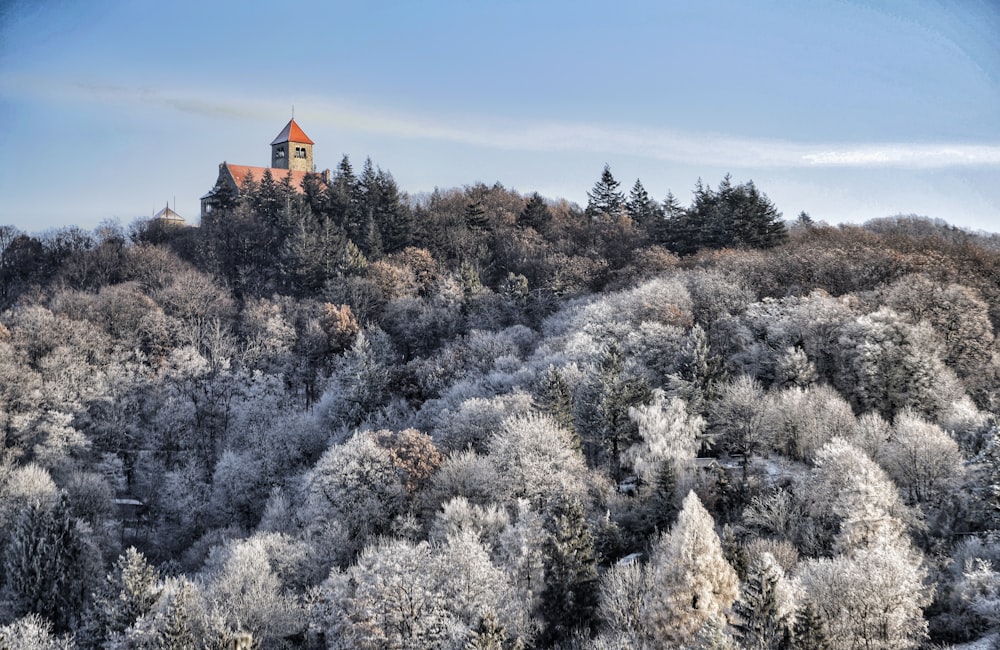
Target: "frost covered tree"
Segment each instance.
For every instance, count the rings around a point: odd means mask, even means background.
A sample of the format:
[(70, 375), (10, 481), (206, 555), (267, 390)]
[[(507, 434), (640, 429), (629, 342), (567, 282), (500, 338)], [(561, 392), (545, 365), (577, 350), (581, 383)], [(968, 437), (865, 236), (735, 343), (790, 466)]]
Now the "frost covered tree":
[(7, 650), (75, 650), (77, 646), (71, 635), (54, 635), (52, 623), (38, 614), (29, 614), (6, 625), (0, 626), (0, 649)]
[(921, 503), (937, 506), (960, 486), (965, 472), (964, 460), (957, 443), (938, 425), (928, 422), (912, 411), (904, 410), (897, 415), (892, 427), (889, 439), (878, 459), (889, 475), (899, 487), (909, 503)]
[(390, 451), (378, 443), (377, 436), (371, 432), (358, 432), (343, 444), (330, 446), (306, 477), (306, 490), (305, 519), (311, 528), (322, 532), (331, 550), (348, 558), (362, 548), (369, 540), (388, 532), (395, 517), (403, 512), (406, 496), (406, 490)]
[(782, 650), (789, 647), (798, 599), (796, 585), (786, 577), (783, 569), (770, 553), (764, 552), (755, 557), (750, 566), (746, 580), (742, 583), (739, 597), (733, 605), (734, 627), (742, 648), (749, 650)]
[(898, 489), (882, 469), (862, 451), (841, 438), (835, 438), (816, 452), (815, 465), (808, 476), (803, 478), (799, 491), (805, 502), (808, 518), (800, 528), (801, 541), (808, 552), (828, 553), (834, 550), (845, 551), (856, 548), (862, 548), (880, 539), (903, 539), (906, 522), (911, 516), (900, 498)]
[(889, 419), (902, 408), (909, 407), (926, 414), (934, 414), (960, 397), (962, 393), (956, 376), (940, 359), (941, 343), (927, 323), (910, 325), (890, 308), (883, 308), (871, 314), (860, 316), (842, 327), (835, 351), (839, 369), (834, 378), (835, 386), (850, 399), (856, 411), (876, 410)]
[(78, 624), (81, 611), (90, 590), (94, 574), (99, 571), (100, 558), (88, 526), (72, 516), (67, 499), (63, 493), (50, 508), (34, 504), (20, 514), (4, 556), (4, 575), (2, 596), (5, 609), (15, 618), (32, 613), (39, 614), (51, 621), (56, 632), (65, 632)]
[(313, 609), (313, 624), (324, 633), (327, 648), (352, 648), (378, 650), (386, 648), (413, 649), (434, 647), (458, 650), (475, 638), (483, 620), (495, 616), (510, 643), (527, 641), (533, 635), (529, 619), (521, 601), (515, 598), (506, 575), (490, 563), (486, 550), (470, 536), (461, 535), (436, 548), (425, 542), (415, 544), (400, 540), (386, 540), (363, 551), (355, 564), (344, 572), (335, 569), (316, 593), (317, 602)]
[(772, 391), (764, 404), (764, 425), (773, 441), (775, 447), (793, 459), (807, 461), (811, 460), (816, 450), (838, 435), (843, 435), (854, 428), (856, 421), (850, 406), (835, 389), (827, 385), (818, 385), (805, 388), (791, 386), (779, 391)]
[(651, 403), (629, 408), (629, 416), (638, 426), (640, 441), (628, 448), (622, 456), (645, 484), (653, 484), (665, 461), (672, 466), (676, 475), (680, 476), (691, 469), (704, 433), (705, 420), (696, 414), (690, 414), (684, 401), (675, 397), (668, 401), (665, 392), (659, 389), (653, 391)]
[(650, 558), (648, 588), (643, 603), (644, 623), (650, 635), (658, 645), (679, 647), (692, 642), (703, 625), (711, 619), (722, 617), (738, 596), (738, 577), (724, 556), (720, 540), (715, 530), (713, 519), (692, 490), (685, 498), (676, 523), (669, 532), (656, 541)]
[(150, 612), (160, 595), (159, 574), (134, 547), (130, 547), (117, 560), (111, 571), (93, 593), (91, 605), (86, 614), (81, 635), (90, 644), (97, 646), (109, 641), (122, 641), (127, 630), (141, 617)]
[(306, 614), (293, 594), (287, 592), (277, 568), (294, 557), (294, 546), (274, 542), (279, 540), (258, 535), (245, 540), (231, 542), (222, 548), (218, 547), (208, 561), (205, 594), (211, 614), (235, 632), (249, 632), (265, 647), (274, 647), (284, 639), (304, 633), (306, 626)]
[(818, 614), (825, 637), (835, 641), (838, 646), (846, 649), (887, 650), (918, 647), (927, 635), (927, 623), (923, 616), (923, 608), (930, 604), (932, 590), (925, 585), (926, 573), (914, 551), (890, 540), (882, 539), (867, 547), (856, 549), (839, 556), (807, 561), (799, 573), (805, 597)]
[(755, 454), (768, 452), (771, 442), (771, 430), (765, 426), (765, 394), (759, 382), (745, 374), (720, 387), (718, 398), (709, 404), (709, 424), (713, 433), (717, 438), (717, 444), (730, 453), (740, 455), (746, 459)]
[(575, 447), (572, 433), (564, 429), (548, 416), (528, 415), (510, 418), (504, 422), (500, 430), (489, 442), (489, 458), (499, 480), (497, 487), (505, 499), (526, 498), (538, 507), (553, 496), (561, 494), (583, 498), (587, 487), (585, 483), (588, 473), (582, 456)]

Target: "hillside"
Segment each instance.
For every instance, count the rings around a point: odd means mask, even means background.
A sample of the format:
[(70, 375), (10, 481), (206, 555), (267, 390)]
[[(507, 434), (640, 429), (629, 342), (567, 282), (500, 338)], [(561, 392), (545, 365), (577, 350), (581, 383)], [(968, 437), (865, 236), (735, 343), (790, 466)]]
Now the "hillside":
[(146, 222), (33, 236), (0, 227), (0, 426), (5, 440), (0, 465), (0, 647), (217, 648), (246, 632), (260, 648), (904, 648), (973, 641), (1000, 626), (1000, 431), (1000, 349), (1000, 250), (997, 238), (910, 216), (834, 228), (801, 215), (788, 224), (753, 183), (697, 184), (691, 205), (651, 200), (639, 183), (625, 194), (606, 167), (585, 209), (494, 185), (442, 190), (413, 201), (369, 161), (357, 176), (345, 158), (329, 187), (318, 181), (298, 194), (273, 178), (227, 199), (199, 229)]

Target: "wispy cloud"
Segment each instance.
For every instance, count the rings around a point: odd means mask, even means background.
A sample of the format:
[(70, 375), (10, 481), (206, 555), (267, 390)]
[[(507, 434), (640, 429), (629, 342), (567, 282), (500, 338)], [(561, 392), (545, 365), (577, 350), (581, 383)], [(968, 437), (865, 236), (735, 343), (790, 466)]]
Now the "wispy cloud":
[[(400, 112), (382, 107), (358, 106), (324, 97), (308, 98), (310, 121), (392, 137), (433, 140), (494, 149), (548, 152), (575, 151), (646, 157), (680, 163), (751, 168), (768, 167), (811, 168), (834, 167), (879, 167), (934, 168), (1000, 165), (1000, 144), (946, 143), (815, 143), (739, 137), (723, 134), (673, 132), (668, 129), (578, 122), (514, 123), (491, 116), (443, 117)], [(130, 106), (158, 107), (213, 119), (225, 118), (268, 119), (289, 109), (286, 104), (257, 97), (219, 95), (218, 91), (169, 90), (0, 76), (0, 94), (27, 95), (62, 103), (89, 102), (126, 108)]]

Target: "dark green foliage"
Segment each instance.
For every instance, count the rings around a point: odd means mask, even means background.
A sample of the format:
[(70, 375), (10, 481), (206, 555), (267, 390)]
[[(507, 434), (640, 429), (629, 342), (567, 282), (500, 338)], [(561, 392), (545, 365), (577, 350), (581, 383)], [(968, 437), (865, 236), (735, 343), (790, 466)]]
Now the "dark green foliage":
[(625, 204), (626, 210), (629, 216), (637, 226), (647, 231), (656, 227), (658, 221), (662, 218), (662, 214), (656, 202), (652, 200), (641, 182), (637, 179), (631, 190), (628, 198)]
[(517, 221), (518, 225), (522, 227), (529, 227), (543, 234), (547, 232), (552, 220), (552, 214), (545, 200), (536, 192), (531, 195), (525, 205), (524, 209), (519, 215)]
[(766, 195), (758, 191), (752, 181), (734, 186), (728, 174), (715, 191), (698, 181), (692, 206), (684, 212), (671, 215), (672, 208), (667, 208), (668, 217), (662, 242), (679, 255), (689, 255), (701, 249), (738, 248), (770, 248), (782, 243), (787, 239), (787, 231), (779, 213)]
[(381, 248), (386, 254), (403, 250), (413, 242), (412, 230), (413, 226), (411, 210), (403, 203), (403, 199), (391, 174), (377, 167), (373, 178), (368, 179), (364, 178), (364, 208), (371, 213), (372, 219), (381, 239)]
[(593, 537), (586, 522), (581, 504), (574, 500), (557, 496), (549, 505), (545, 525), (547, 533), (545, 545), (545, 583), (541, 594), (540, 613), (545, 623), (543, 639), (549, 643), (568, 638), (574, 630), (590, 628), (594, 622), (594, 615), (597, 605), (597, 573)]
[(567, 430), (574, 432), (574, 439), (579, 450), (580, 446), (579, 436), (576, 432), (575, 420), (573, 412), (572, 395), (569, 385), (559, 370), (554, 367), (550, 367), (544, 380), (537, 402), (539, 409), (551, 417), (561, 426)]
[(625, 374), (624, 356), (620, 347), (613, 342), (603, 356), (598, 380), (600, 393), (597, 413), (601, 438), (609, 457), (610, 470), (616, 481), (622, 478), (622, 470), (620, 460), (622, 452), (638, 439), (638, 427), (628, 414), (629, 407), (648, 402), (652, 395), (650, 387), (642, 377), (630, 377)]
[(835, 646), (827, 637), (823, 627), (821, 618), (812, 602), (807, 600), (799, 609), (796, 616), (791, 647), (795, 650), (832, 650)]
[(777, 589), (780, 576), (779, 569), (772, 559), (768, 561), (759, 559), (751, 565), (747, 579), (742, 583), (740, 596), (733, 606), (733, 613), (737, 622), (733, 624), (742, 647), (748, 650), (787, 650), (792, 646), (788, 618), (782, 615)]
[(86, 526), (71, 515), (67, 498), (63, 493), (50, 509), (36, 504), (23, 511), (19, 518), (4, 557), (4, 579), (3, 598), (11, 615), (16, 618), (32, 613), (39, 614), (51, 621), (56, 632), (66, 632), (77, 624), (95, 571), (99, 565), (99, 558)]
[(678, 511), (675, 501), (675, 494), (677, 486), (677, 473), (672, 459), (666, 459), (661, 463), (646, 506), (650, 531), (668, 531), (677, 518)]
[(592, 217), (599, 214), (617, 217), (622, 211), (625, 206), (625, 197), (619, 189), (620, 183), (614, 178), (609, 165), (606, 164), (602, 173), (601, 179), (595, 184), (593, 189), (587, 193), (588, 199), (587, 214)]
[(471, 632), (470, 637), (465, 646), (465, 650), (503, 650), (507, 640), (507, 636), (495, 613), (488, 610), (482, 617), (477, 628)]

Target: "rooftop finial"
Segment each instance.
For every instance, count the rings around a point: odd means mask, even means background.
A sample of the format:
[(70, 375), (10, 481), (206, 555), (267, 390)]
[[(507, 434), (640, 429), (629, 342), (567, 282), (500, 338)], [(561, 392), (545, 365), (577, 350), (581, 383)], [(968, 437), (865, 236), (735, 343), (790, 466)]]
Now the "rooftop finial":
[(294, 120), (294, 103), (292, 106), (291, 118)]

